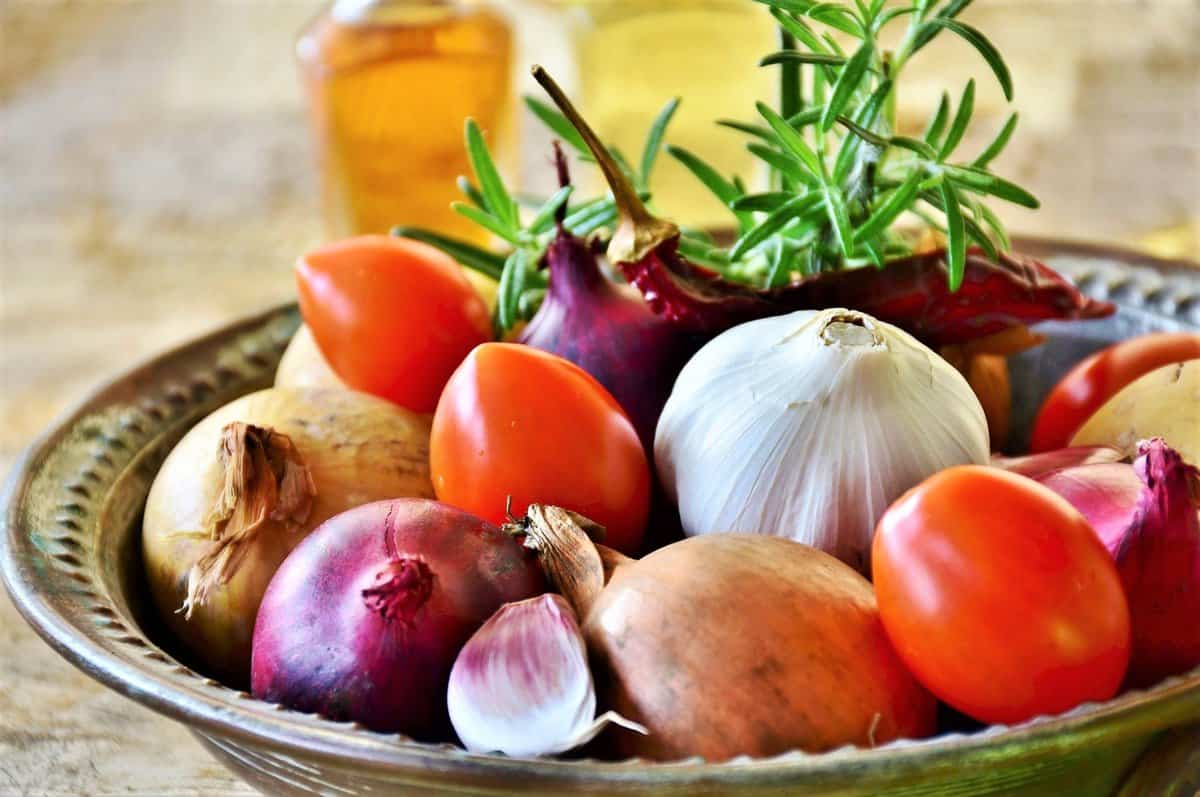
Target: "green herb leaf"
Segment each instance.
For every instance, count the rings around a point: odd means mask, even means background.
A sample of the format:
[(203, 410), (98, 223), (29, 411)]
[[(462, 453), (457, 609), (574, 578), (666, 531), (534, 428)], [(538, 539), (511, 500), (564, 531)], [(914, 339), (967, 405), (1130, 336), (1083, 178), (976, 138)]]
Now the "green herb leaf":
[[(937, 27), (930, 27), (922, 26), (917, 29), (913, 44), (909, 50), (910, 55), (917, 52), (936, 36), (941, 29)], [(938, 17), (953, 19), (965, 9), (973, 0), (952, 0), (938, 12)], [(931, 4), (929, 0), (919, 0), (917, 9), (918, 19), (924, 19), (927, 8)]]
[(640, 175), (642, 186), (648, 185), (653, 168), (659, 152), (661, 150), (666, 128), (680, 105), (680, 98), (677, 97), (669, 101), (659, 113), (650, 128), (642, 155)]
[(882, 14), (878, 15), (873, 26), (875, 32), (882, 30), (885, 26), (897, 17), (915, 13), (916, 9), (912, 7), (899, 7), (886, 10)]
[(488, 230), (499, 237), (515, 245), (519, 245), (521, 242), (517, 230), (506, 225), (488, 213), (468, 204), (460, 202), (454, 202), (451, 206), (453, 210), (478, 225)]
[(759, 125), (746, 123), (735, 120), (722, 119), (716, 122), (717, 125), (731, 129), (759, 139), (768, 143), (772, 143), (774, 139), (772, 132), (769, 128)]
[[(725, 205), (729, 206), (740, 197), (741, 193), (737, 187), (723, 177), (712, 167), (697, 156), (683, 148), (668, 145), (667, 150), (669, 154), (681, 163)], [(747, 214), (738, 214), (739, 223), (744, 229), (753, 223), (752, 217)]]
[(819, 122), (824, 112), (824, 108), (819, 106), (809, 108), (799, 112), (787, 118), (787, 122), (795, 129), (800, 130), (808, 126)]
[(1018, 115), (1015, 111), (1008, 118), (1002, 129), (991, 143), (971, 164), (974, 168), (985, 169), (1003, 151), (1016, 127), (1018, 122)]
[(829, 131), (858, 89), (874, 55), (874, 45), (868, 38), (859, 48), (842, 69), (834, 86), (832, 96), (825, 108), (820, 124), (822, 132)]
[(791, 199), (795, 195), (789, 192), (768, 192), (757, 194), (741, 196), (731, 203), (731, 208), (737, 211), (771, 212)]
[(575, 188), (571, 185), (566, 185), (554, 193), (540, 208), (528, 226), (531, 233), (538, 234), (548, 231), (553, 226), (556, 213), (567, 201)]
[(1012, 248), (1010, 239), (1002, 223), (996, 214), (985, 204), (981, 202), (977, 204), (977, 213), (981, 218), (983, 222), (991, 232), (993, 237), (1001, 250), (1008, 251)]
[(824, 198), (818, 193), (812, 193), (800, 196), (796, 196), (770, 213), (761, 223), (741, 236), (730, 250), (730, 260), (738, 260), (752, 249), (791, 222), (795, 217), (824, 204)]
[(794, 50), (782, 50), (770, 54), (762, 58), (759, 63), (760, 67), (786, 63), (819, 64), (838, 66), (845, 64), (847, 60), (840, 56), (822, 53), (806, 52)]
[(799, 14), (803, 14), (817, 4), (815, 0), (755, 0), (776, 10)]
[[(499, 223), (507, 227), (510, 232), (519, 226), (518, 211), (515, 203), (511, 198), (497, 170), (485, 143), (481, 130), (474, 120), (468, 119), (465, 126), (468, 156), (477, 179), (487, 208)], [(511, 237), (508, 233), (502, 237)]]
[(678, 245), (678, 250), (680, 254), (689, 260), (722, 272), (729, 268), (730, 260), (728, 253), (723, 249), (692, 237), (681, 236)]
[(769, 264), (765, 284), (766, 288), (778, 288), (785, 284), (789, 276), (788, 265), (789, 260), (786, 256), (783, 239), (776, 239), (770, 251)]
[(816, 153), (803, 138), (798, 131), (770, 107), (760, 101), (756, 106), (760, 114), (774, 131), (779, 142), (791, 153), (814, 175), (820, 174), (821, 169), (820, 161)]
[(902, 136), (894, 136), (888, 140), (893, 145), (911, 151), (930, 161), (935, 161), (937, 153), (931, 146), (924, 141)]
[(1013, 88), (1011, 76), (1007, 66), (997, 49), (981, 32), (970, 26), (948, 17), (937, 16), (924, 23), (924, 26), (933, 26), (937, 28), (943, 28), (956, 34), (974, 47), (985, 60), (995, 75), (1002, 89), (1007, 100), (1011, 101), (1013, 96)]
[(965, 88), (949, 131), (937, 155), (940, 162), (950, 156), (961, 141), (974, 110), (975, 84), (974, 79), (970, 79)]
[(844, 126), (851, 132), (860, 139), (874, 146), (882, 149), (888, 147), (891, 142), (888, 138), (876, 134), (844, 116), (839, 116), (837, 121)]
[(869, 242), (865, 241), (861, 244), (867, 254), (868, 258), (875, 267), (880, 269), (884, 268), (886, 264), (882, 255), (876, 247)]
[(941, 96), (937, 110), (928, 125), (923, 135), (923, 139), (932, 147), (938, 146), (938, 142), (944, 131), (949, 114), (950, 102), (948, 93), (943, 92)]
[(481, 209), (486, 210), (486, 203), (482, 195), (469, 179), (460, 175), (456, 180), (456, 184), (460, 192), (473, 204)]
[(895, 189), (872, 211), (870, 216), (854, 231), (853, 242), (858, 243), (868, 240), (884, 231), (912, 204), (924, 177), (922, 171), (914, 170), (899, 187)]
[(961, 284), (965, 270), (965, 262), (967, 245), (962, 216), (956, 192), (949, 180), (943, 180), (940, 186), (940, 190), (946, 217), (948, 244), (947, 250), (949, 277), (949, 287), (952, 292), (957, 291)]
[(585, 237), (598, 230), (615, 225), (619, 214), (615, 204), (611, 200), (598, 206), (589, 213), (585, 214), (574, 214), (565, 219), (564, 226), (573, 234), (580, 237)]
[[(870, 132), (870, 128), (875, 125), (890, 93), (892, 86), (892, 80), (884, 80), (876, 88), (855, 114), (852, 122), (861, 129)], [(859, 154), (863, 138), (859, 136), (844, 139), (835, 161), (834, 179), (840, 183), (846, 179)]]
[(749, 151), (776, 171), (789, 177), (801, 184), (813, 187), (819, 185), (819, 178), (803, 166), (797, 158), (787, 153), (753, 142), (746, 146)]
[(525, 289), (526, 276), (528, 270), (527, 255), (523, 249), (516, 249), (510, 254), (505, 262), (499, 282), (495, 315), (496, 324), (501, 335), (513, 327), (520, 319), (520, 311), (519, 304)]
[(813, 52), (818, 53), (828, 53), (827, 48), (813, 30), (802, 20), (796, 17), (787, 15), (777, 8), (773, 8), (771, 13), (778, 24)]
[[(785, 118), (795, 113), (803, 107), (803, 101), (801, 79), (801, 64), (792, 62), (784, 62), (781, 66), (779, 77), (779, 111)], [(796, 38), (784, 28), (779, 28), (779, 39), (781, 51), (796, 52)]]
[(808, 17), (856, 38), (861, 38), (864, 32), (858, 21), (852, 13), (843, 6), (833, 2), (822, 2), (813, 6), (804, 14)]
[(1030, 193), (1016, 184), (977, 168), (951, 165), (947, 164), (945, 168), (947, 176), (967, 189), (992, 195), (1009, 202), (1031, 209), (1037, 209), (1040, 205), (1039, 201)]
[(853, 250), (853, 232), (844, 198), (838, 186), (826, 183), (822, 188), (825, 199), (825, 206), (843, 254), (849, 256)]
[(499, 279), (504, 263), (504, 258), (467, 242), (424, 229), (399, 225), (391, 230), (391, 235), (419, 241), (431, 245), (452, 257), (461, 265), (494, 279)]
[(558, 137), (579, 153), (590, 157), (590, 153), (582, 137), (570, 122), (555, 108), (531, 96), (525, 96), (524, 101), (529, 110)]

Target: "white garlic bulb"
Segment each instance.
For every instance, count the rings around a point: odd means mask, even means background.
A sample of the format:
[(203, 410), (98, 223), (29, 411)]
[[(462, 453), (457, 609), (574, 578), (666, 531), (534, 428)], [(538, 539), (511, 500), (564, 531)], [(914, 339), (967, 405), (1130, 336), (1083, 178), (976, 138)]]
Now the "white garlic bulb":
[(788, 537), (831, 553), (864, 573), (869, 571), (870, 546), (877, 521), (894, 499), (932, 474), (953, 465), (989, 462), (989, 439), (984, 411), (967, 382), (951, 365), (903, 330), (853, 310), (804, 311), (750, 322), (728, 330), (701, 349), (682, 370), (656, 429), (655, 460), (663, 484), (677, 501), (687, 535), (721, 532), (761, 533)]
[(596, 696), (585, 645), (575, 614), (565, 599), (554, 593), (504, 605), (475, 633), (459, 653), (451, 672), (447, 697), (449, 714), (453, 727), (466, 748), (473, 752), (500, 752), (515, 758), (557, 754), (587, 743), (611, 722), (645, 734), (645, 728), (610, 712), (595, 718)]

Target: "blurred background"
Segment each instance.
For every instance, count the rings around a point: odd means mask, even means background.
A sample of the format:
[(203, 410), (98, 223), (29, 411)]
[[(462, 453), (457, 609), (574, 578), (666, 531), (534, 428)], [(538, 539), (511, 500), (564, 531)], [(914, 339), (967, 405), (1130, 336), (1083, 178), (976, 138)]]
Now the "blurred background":
[[(470, 235), (448, 210), (456, 175), (466, 171), (461, 122), (468, 113), (480, 121), (510, 182), (530, 194), (553, 185), (548, 135), (517, 97), (536, 92), (527, 67), (542, 62), (563, 83), (605, 139), (636, 155), (650, 120), (673, 95), (685, 98), (667, 138), (754, 182), (754, 169), (739, 137), (710, 124), (715, 117), (749, 119), (755, 99), (772, 96), (775, 74), (753, 64), (777, 46), (768, 15), (751, 0), (558, 0), (405, 2), (270, 0), (1, 0), (0, 13), (0, 471), (48, 421), (103, 377), (214, 326), (292, 296), (290, 264), (306, 248), (329, 237), (409, 222)], [(1012, 68), (1022, 124), (994, 170), (1030, 188), (1044, 204), (1037, 214), (1017, 209), (1004, 217), (1013, 232), (1121, 244), (1168, 256), (1200, 258), (1200, 2), (1196, 0), (980, 0), (963, 15), (994, 41)], [(0, 596), (0, 794), (102, 793), (241, 794), (244, 790), (216, 768), (182, 730), (93, 685), (35, 640)], [(969, 75), (979, 77), (976, 121), (964, 149), (982, 149), (1008, 115), (1003, 98), (975, 52), (952, 37), (940, 37), (906, 74), (901, 123), (919, 132), (944, 87), (956, 94)], [(653, 186), (659, 207), (691, 224), (719, 225), (724, 213), (671, 159), (662, 158)], [(580, 183), (595, 177), (577, 166)]]

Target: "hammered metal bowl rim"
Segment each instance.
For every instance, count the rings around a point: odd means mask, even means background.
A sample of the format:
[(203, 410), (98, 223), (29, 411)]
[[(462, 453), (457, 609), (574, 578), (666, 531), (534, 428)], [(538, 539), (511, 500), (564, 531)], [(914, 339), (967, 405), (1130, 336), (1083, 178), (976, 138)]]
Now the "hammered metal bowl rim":
[[(103, 383), (61, 416), (17, 457), (0, 493), (5, 511), (0, 519), (0, 574), (19, 612), (48, 644), (81, 670), (111, 688), (203, 734), (259, 744), (284, 753), (298, 754), (333, 763), (361, 763), (398, 773), (412, 768), (493, 778), (516, 777), (545, 784), (576, 782), (668, 785), (702, 781), (730, 784), (763, 784), (843, 770), (850, 765), (863, 776), (896, 768), (959, 767), (985, 761), (998, 744), (1019, 744), (1051, 754), (1064, 733), (1084, 735), (1120, 718), (1125, 736), (1154, 725), (1153, 714), (1167, 704), (1200, 700), (1200, 671), (1169, 680), (1149, 690), (1128, 692), (1108, 702), (1084, 705), (1060, 716), (1040, 717), (1016, 726), (994, 726), (973, 734), (948, 734), (925, 740), (903, 740), (874, 749), (847, 747), (818, 755), (796, 751), (769, 758), (736, 758), (722, 763), (691, 759), (673, 762), (519, 759), (469, 753), (453, 745), (422, 743), (272, 706), (205, 678), (185, 684), (164, 677), (120, 656), (117, 641), (91, 639), (38, 591), (37, 576), (13, 554), (19, 532), (18, 508), (34, 473), (72, 424), (132, 380), (192, 349), (264, 324), (295, 306), (287, 304), (231, 323), (174, 347)], [(1128, 250), (1085, 243), (1023, 238), (1020, 243), (1037, 253), (1101, 258), (1166, 273), (1196, 274), (1200, 264), (1156, 258)]]

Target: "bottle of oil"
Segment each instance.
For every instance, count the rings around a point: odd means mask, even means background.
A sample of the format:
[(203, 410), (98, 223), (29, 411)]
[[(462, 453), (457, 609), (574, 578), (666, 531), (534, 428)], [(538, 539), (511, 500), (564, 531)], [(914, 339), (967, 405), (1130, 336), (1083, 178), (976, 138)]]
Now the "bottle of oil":
[(451, 211), (449, 203), (460, 198), (454, 178), (471, 173), (463, 145), (463, 121), (470, 116), (480, 124), (503, 168), (515, 155), (509, 139), (512, 104), (512, 35), (506, 20), (481, 4), (467, 0), (339, 0), (310, 23), (297, 41), (297, 56), (310, 108), (319, 157), (327, 232), (332, 238), (361, 233), (381, 233), (398, 224), (421, 226), (475, 240), (481, 239), (480, 229)]
[[(684, 99), (668, 131), (667, 142), (686, 148), (714, 165), (725, 175), (737, 174), (753, 182), (757, 174), (754, 158), (745, 150), (745, 137), (714, 124), (714, 119), (727, 118), (754, 121), (754, 100), (771, 100), (777, 72), (755, 67), (759, 59), (774, 48), (774, 25), (764, 6), (747, 0), (560, 0), (574, 19), (580, 106), (605, 140), (617, 145), (628, 157), (636, 159), (652, 120), (667, 101), (677, 95)], [(670, 217), (694, 226), (729, 225), (731, 214), (672, 157), (659, 159), (651, 184), (656, 206)]]

